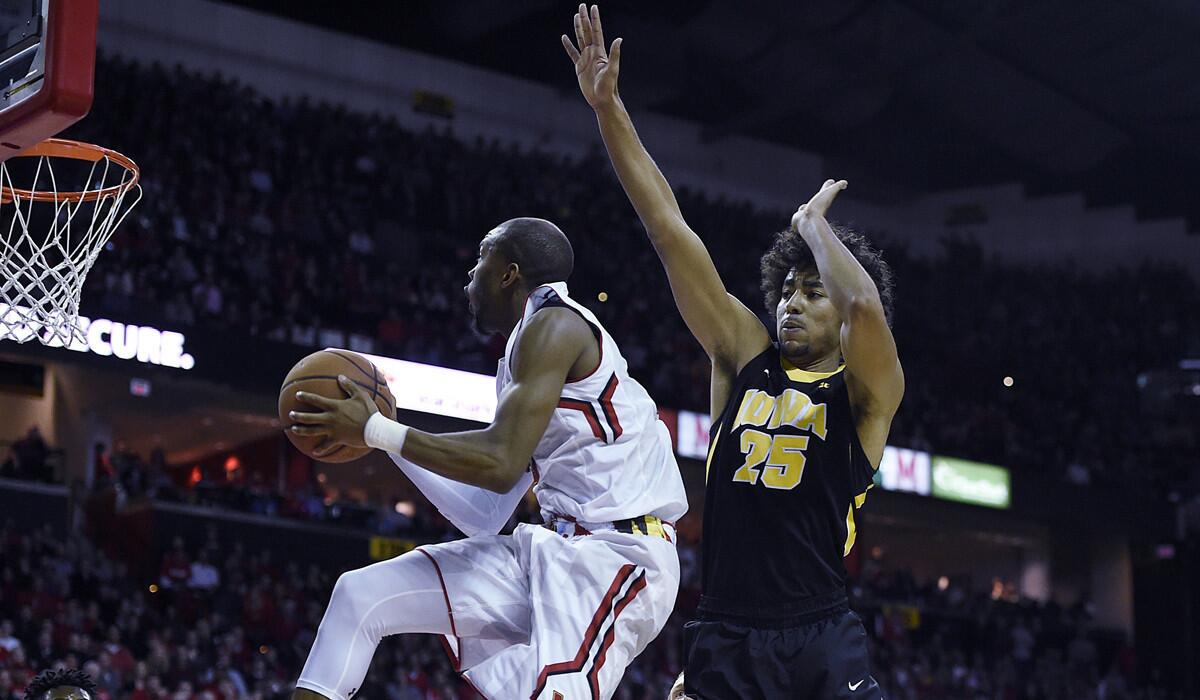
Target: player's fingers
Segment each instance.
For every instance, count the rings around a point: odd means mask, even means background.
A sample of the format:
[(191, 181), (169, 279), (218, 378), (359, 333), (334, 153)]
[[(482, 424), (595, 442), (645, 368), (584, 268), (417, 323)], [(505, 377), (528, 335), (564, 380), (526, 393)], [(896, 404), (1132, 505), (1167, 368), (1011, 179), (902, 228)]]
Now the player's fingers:
[(593, 34), (589, 11), (586, 4), (580, 4), (579, 12), (581, 19), (581, 27), (583, 32), (584, 38), (588, 45), (593, 44)]
[(323, 436), (328, 434), (327, 428), (323, 426), (309, 425), (302, 425), (299, 424), (290, 426), (289, 430), (295, 435), (305, 437), (312, 437)]
[(576, 43), (581, 53), (587, 48), (587, 44), (583, 30), (581, 17), (579, 13), (574, 14), (574, 27), (576, 38)]
[(573, 63), (578, 63), (580, 55), (579, 52), (566, 34), (561, 35), (562, 43), (569, 57)]
[(623, 42), (622, 38), (617, 38), (613, 42), (609, 57), (609, 70), (613, 72), (614, 77), (619, 73), (620, 55), (621, 47)]
[(325, 409), (334, 409), (337, 404), (337, 400), (327, 398), (318, 394), (302, 391), (296, 392), (296, 399), (302, 403)]
[(591, 8), (590, 21), (593, 43), (602, 50), (606, 47), (603, 33), (598, 6), (593, 4)]
[(833, 179), (827, 179), (823, 184), (821, 188), (821, 189), (825, 189), (836, 183)]
[(363, 392), (362, 387), (354, 382), (344, 375), (339, 375), (338, 380), (340, 386), (347, 394), (351, 398), (358, 398)]
[(332, 419), (331, 414), (322, 412), (320, 413), (291, 411), (288, 415), (289, 418), (299, 424), (314, 425), (321, 425), (328, 424)]

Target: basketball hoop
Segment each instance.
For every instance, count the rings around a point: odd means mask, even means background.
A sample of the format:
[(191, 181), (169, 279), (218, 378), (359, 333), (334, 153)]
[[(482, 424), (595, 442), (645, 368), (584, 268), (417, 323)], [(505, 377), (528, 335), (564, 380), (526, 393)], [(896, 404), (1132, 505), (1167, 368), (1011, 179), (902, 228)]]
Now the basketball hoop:
[[(111, 235), (141, 198), (140, 169), (131, 159), (117, 152), (83, 142), (50, 138), (0, 163), (0, 340), (10, 339), (23, 343), (34, 339), (48, 346), (70, 346), (85, 342), (77, 322), (82, 288), (87, 275)], [(127, 203), (126, 196), (136, 189), (136, 195)], [(26, 188), (16, 186), (13, 179), (26, 184)]]

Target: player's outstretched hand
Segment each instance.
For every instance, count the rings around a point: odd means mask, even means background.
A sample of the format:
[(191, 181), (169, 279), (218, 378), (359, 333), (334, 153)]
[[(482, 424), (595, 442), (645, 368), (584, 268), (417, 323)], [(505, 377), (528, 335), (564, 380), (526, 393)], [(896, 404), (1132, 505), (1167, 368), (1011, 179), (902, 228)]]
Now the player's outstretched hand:
[(372, 415), (379, 410), (376, 404), (359, 385), (343, 375), (338, 378), (339, 384), (348, 397), (344, 399), (332, 399), (308, 392), (297, 392), (297, 401), (323, 409), (319, 412), (290, 412), (288, 417), (298, 423), (290, 428), (295, 434), (303, 436), (323, 436), (328, 438), (327, 444), (313, 454), (318, 458), (332, 452), (340, 446), (365, 447), (364, 434), (365, 425)]
[(590, 106), (596, 109), (614, 103), (617, 97), (617, 85), (622, 39), (618, 38), (611, 44), (611, 51), (606, 50), (598, 6), (593, 5), (589, 11), (587, 4), (581, 4), (574, 18), (575, 44), (565, 33), (561, 38), (564, 48), (574, 65), (581, 91)]
[(835, 181), (830, 179), (825, 181), (820, 190), (805, 204), (800, 206), (792, 218), (792, 226), (794, 230), (799, 230), (801, 224), (808, 214), (825, 218), (827, 211), (838, 194), (848, 186), (847, 181), (843, 180)]

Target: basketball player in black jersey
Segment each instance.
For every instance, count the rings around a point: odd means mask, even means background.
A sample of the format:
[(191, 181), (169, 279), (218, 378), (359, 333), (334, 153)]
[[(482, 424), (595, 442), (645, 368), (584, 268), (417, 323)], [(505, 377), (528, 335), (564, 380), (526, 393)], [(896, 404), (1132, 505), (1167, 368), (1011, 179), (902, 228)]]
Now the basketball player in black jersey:
[(847, 183), (830, 181), (799, 211), (762, 259), (762, 288), (776, 323), (777, 344), (756, 315), (727, 292), (701, 239), (686, 223), (667, 182), (641, 143), (617, 92), (621, 39), (607, 51), (597, 9), (581, 5), (575, 20), (575, 42), (562, 36), (583, 93), (593, 108), (614, 167), (665, 268), (680, 313), (711, 359), (711, 432), (702, 545), (703, 593), (697, 619), (685, 627), (684, 691), (688, 697), (709, 700), (880, 698), (882, 693), (869, 671), (865, 629), (847, 606), (843, 558), (854, 542), (854, 510), (863, 504), (904, 390), (904, 379), (888, 320), (891, 292), (890, 271), (877, 252), (858, 234), (832, 229), (824, 213)]

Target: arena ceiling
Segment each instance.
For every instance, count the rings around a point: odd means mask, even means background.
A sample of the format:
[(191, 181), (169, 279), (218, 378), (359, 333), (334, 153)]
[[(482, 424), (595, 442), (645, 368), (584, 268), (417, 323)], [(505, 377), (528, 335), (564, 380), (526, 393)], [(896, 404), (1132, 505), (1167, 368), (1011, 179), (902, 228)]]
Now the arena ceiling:
[[(1024, 2), (1016, 0), (864, 0), (842, 3), (713, 0), (667, 1), (612, 0), (602, 5), (608, 37), (625, 37), (622, 93), (629, 104), (706, 124), (705, 138), (716, 140), (736, 132), (825, 155), (833, 172), (859, 177), (856, 191), (881, 200), (945, 188), (1022, 181), (1036, 194), (1082, 190), (1094, 205), (1133, 204), (1144, 218), (1187, 216), (1190, 231), (1200, 232), (1200, 7), (1190, 0), (1109, 0)], [(557, 36), (569, 30), (573, 4), (559, 0), (344, 3), (331, 12), (328, 4), (264, 0), (224, 1), (574, 90)]]

